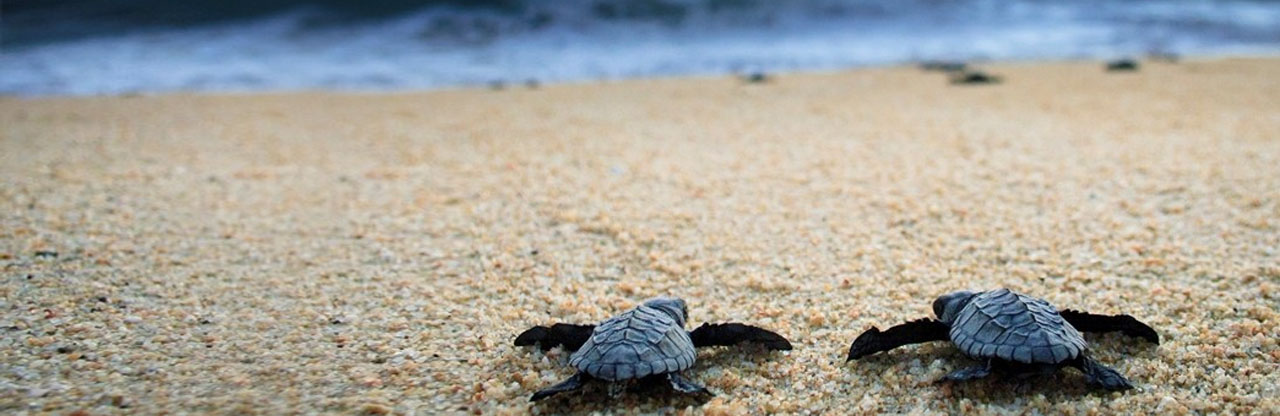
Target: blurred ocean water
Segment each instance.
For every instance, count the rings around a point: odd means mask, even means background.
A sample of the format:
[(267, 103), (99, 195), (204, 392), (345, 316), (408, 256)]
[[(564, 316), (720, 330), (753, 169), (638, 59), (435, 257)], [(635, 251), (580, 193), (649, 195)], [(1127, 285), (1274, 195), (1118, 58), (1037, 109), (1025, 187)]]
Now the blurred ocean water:
[(507, 83), (576, 81), (757, 71), (816, 70), (943, 59), (988, 60), (1102, 59), (1160, 53), (1195, 55), (1245, 54), (1280, 55), (1280, 1), (1154, 1), (924, 0), (878, 1), (794, 0), (559, 0), (419, 1), (159, 0), (9, 0), (0, 5), (0, 93), (24, 95), (79, 95), (183, 91), (340, 90), (404, 90)]

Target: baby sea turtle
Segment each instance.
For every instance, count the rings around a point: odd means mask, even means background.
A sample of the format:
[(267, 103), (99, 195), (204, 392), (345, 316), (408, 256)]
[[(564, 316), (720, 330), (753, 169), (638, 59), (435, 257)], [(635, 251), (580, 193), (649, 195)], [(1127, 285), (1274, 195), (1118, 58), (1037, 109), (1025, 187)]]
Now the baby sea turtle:
[(985, 361), (984, 365), (955, 371), (945, 376), (941, 381), (960, 381), (987, 377), (995, 368), (1018, 374), (1030, 374), (1051, 372), (1065, 366), (1075, 367), (1084, 373), (1088, 382), (1110, 390), (1125, 390), (1133, 387), (1120, 373), (1093, 360), (1087, 353), (1087, 345), (1080, 332), (1106, 332), (1121, 331), (1126, 335), (1139, 337), (1158, 344), (1158, 334), (1149, 326), (1128, 315), (1104, 316), (1069, 310), (1058, 311), (1046, 301), (1004, 289), (982, 292), (959, 291), (941, 296), (933, 304), (933, 309), (939, 320), (925, 318), (893, 327), (882, 332), (875, 326), (861, 334), (850, 347), (848, 361), (908, 344), (949, 340), (968, 356)]
[(958, 85), (970, 85), (997, 84), (1003, 81), (1000, 76), (991, 75), (982, 71), (972, 70), (970, 71), (965, 71), (951, 72), (950, 83)]
[(1128, 72), (1137, 71), (1139, 66), (1138, 62), (1132, 59), (1126, 58), (1116, 60), (1106, 63), (1105, 69), (1110, 72)]
[(925, 71), (947, 72), (948, 73), (964, 71), (967, 67), (967, 63), (960, 61), (944, 61), (932, 60), (919, 63), (919, 68)]
[(694, 366), (697, 347), (733, 345), (744, 342), (757, 342), (771, 350), (789, 350), (793, 348), (786, 339), (771, 331), (738, 323), (704, 324), (690, 333), (685, 330), (687, 307), (682, 298), (658, 297), (646, 301), (635, 308), (595, 325), (554, 324), (550, 327), (536, 326), (520, 334), (515, 341), (516, 346), (538, 345), (545, 350), (562, 344), (567, 351), (575, 351), (568, 362), (579, 371), (565, 381), (532, 394), (531, 401), (536, 401), (564, 392), (580, 389), (586, 381), (596, 379), (610, 382), (610, 393), (616, 395), (627, 380), (665, 380), (679, 392), (711, 394), (706, 388), (682, 377), (680, 372)]
[(771, 78), (767, 73), (760, 71), (756, 71), (746, 74), (742, 75), (741, 77), (743, 81), (749, 84), (760, 84), (769, 82)]

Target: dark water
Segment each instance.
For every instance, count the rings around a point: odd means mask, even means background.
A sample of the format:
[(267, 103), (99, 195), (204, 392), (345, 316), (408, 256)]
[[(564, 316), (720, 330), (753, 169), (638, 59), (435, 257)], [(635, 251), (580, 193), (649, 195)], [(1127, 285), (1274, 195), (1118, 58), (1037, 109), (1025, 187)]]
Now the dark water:
[(549, 82), (755, 71), (778, 71), (892, 64), (930, 59), (1009, 60), (1108, 58), (1166, 52), (1193, 55), (1280, 53), (1280, 1), (1002, 1), (666, 0), (314, 1), (6, 0), (0, 20), (0, 92), (26, 95), (185, 91), (240, 91), (297, 89), (396, 90), (536, 80)]

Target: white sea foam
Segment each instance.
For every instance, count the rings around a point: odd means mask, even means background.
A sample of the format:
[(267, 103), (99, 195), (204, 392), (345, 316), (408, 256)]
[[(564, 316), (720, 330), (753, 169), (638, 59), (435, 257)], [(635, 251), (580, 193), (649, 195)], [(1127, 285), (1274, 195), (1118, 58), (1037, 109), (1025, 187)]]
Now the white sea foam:
[(1280, 49), (1280, 4), (1267, 2), (1095, 2), (1043, 3), (1035, 1), (1002, 2), (976, 0), (941, 4), (921, 0), (895, 3), (811, 1), (797, 7), (785, 2), (767, 2), (728, 11), (691, 7), (676, 15), (604, 16), (580, 2), (531, 2), (517, 14), (482, 9), (436, 7), (391, 17), (341, 24), (315, 24), (316, 11), (296, 10), (264, 17), (183, 28), (151, 29), (3, 48), (0, 52), (0, 92), (25, 95), (108, 94), (139, 92), (293, 90), (302, 89), (377, 90), (421, 89), (530, 80), (551, 82), (754, 71), (825, 69), (901, 63), (927, 59), (1006, 60), (1104, 58), (1139, 55), (1154, 51), (1188, 54), (1276, 54)]

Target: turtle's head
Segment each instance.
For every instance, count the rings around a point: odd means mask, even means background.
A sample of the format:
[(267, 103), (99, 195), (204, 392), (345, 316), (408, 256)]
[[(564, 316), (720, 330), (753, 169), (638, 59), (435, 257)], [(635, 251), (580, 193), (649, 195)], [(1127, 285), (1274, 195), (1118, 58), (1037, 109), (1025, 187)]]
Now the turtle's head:
[(932, 306), (935, 314), (939, 320), (948, 325), (952, 325), (952, 322), (962, 309), (969, 303), (976, 293), (969, 291), (958, 291), (942, 295), (934, 301)]
[(644, 302), (644, 306), (651, 307), (662, 311), (670, 315), (681, 327), (685, 326), (687, 318), (687, 307), (685, 301), (676, 297), (668, 297), (664, 296), (650, 299)]

